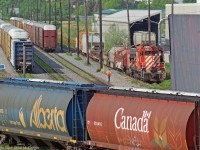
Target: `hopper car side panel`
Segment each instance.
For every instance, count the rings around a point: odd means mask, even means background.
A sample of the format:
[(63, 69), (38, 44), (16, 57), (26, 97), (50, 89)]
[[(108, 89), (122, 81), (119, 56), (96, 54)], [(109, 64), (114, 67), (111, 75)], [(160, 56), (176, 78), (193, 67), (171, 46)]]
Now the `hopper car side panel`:
[[(114, 149), (129, 149), (133, 148), (146, 149), (152, 149), (152, 150), (161, 148), (168, 149), (179, 149), (186, 150), (191, 148), (194, 149), (194, 145), (193, 140), (194, 135), (192, 135), (188, 138), (189, 132), (188, 134), (187, 130), (193, 127), (188, 125), (190, 120), (193, 122), (190, 118), (194, 109), (194, 103), (181, 102), (177, 102), (165, 100), (154, 98), (150, 98), (134, 96), (133, 97), (127, 96), (119, 96), (112, 94), (112, 95), (97, 93), (93, 97), (88, 106), (86, 115), (87, 121), (87, 128), (91, 139), (90, 144), (93, 145), (98, 145), (102, 147)], [(190, 141), (186, 140), (190, 139)]]
[[(106, 87), (100, 86), (90, 85), (74, 83), (70, 82), (55, 83), (51, 82), (48, 83), (43, 81), (41, 82), (30, 81), (28, 80), (11, 79), (6, 80), (2, 79), (0, 82), (0, 103), (1, 101), (0, 110), (0, 124), (1, 132), (8, 134), (14, 133), (23, 136), (39, 137), (43, 139), (50, 139), (62, 141), (68, 141), (73, 138), (82, 141), (89, 138), (85, 135), (86, 129), (85, 119), (87, 105), (96, 89)], [(9, 92), (12, 91), (12, 94)], [(88, 90), (93, 89), (95, 90)]]
[[(69, 137), (69, 132), (67, 131), (66, 120), (67, 116), (66, 115), (66, 110), (68, 106), (69, 102), (73, 96), (73, 91), (63, 92), (65, 91), (59, 91), (53, 92), (48, 90), (31, 88), (27, 89), (27, 87), (18, 88), (14, 87), (1, 87), (1, 101), (5, 103), (1, 107), (4, 113), (4, 117), (8, 120), (1, 120), (1, 126), (5, 127), (18, 129), (21, 130), (25, 130), (34, 131), (41, 134), (50, 132), (55, 135), (59, 135)], [(8, 94), (8, 91), (13, 91), (12, 94)]]

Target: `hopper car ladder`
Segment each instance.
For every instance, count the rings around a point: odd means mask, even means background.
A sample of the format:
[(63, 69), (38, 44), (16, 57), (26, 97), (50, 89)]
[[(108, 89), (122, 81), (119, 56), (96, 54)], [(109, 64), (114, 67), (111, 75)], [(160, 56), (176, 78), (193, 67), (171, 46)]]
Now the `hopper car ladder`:
[(74, 95), (75, 95), (73, 102), (72, 117), (73, 115), (72, 128), (73, 126), (72, 135), (73, 140), (79, 141), (83, 141), (88, 140), (88, 136), (86, 128), (86, 109), (90, 99), (92, 97), (92, 93), (84, 90), (78, 90), (80, 91), (75, 91)]

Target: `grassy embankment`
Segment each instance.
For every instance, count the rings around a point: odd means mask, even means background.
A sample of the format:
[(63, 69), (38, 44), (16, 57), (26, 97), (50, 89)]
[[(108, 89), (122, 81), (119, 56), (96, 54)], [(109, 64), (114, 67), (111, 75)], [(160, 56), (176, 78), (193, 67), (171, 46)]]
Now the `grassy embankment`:
[[(68, 23), (67, 21), (63, 21), (62, 25), (63, 27), (63, 45), (67, 45), (66, 46), (68, 45), (68, 40), (67, 42), (68, 36)], [(76, 21), (71, 21), (70, 30), (70, 39), (75, 41), (76, 39), (77, 32)], [(80, 21), (79, 24), (79, 31), (85, 31), (85, 25), (84, 21)], [(60, 43), (60, 35), (61, 29), (58, 24), (58, 31), (57, 29), (58, 36), (57, 41), (58, 39), (58, 43)], [(91, 21), (88, 21), (88, 30), (91, 31)], [(69, 45), (73, 48), (75, 48), (75, 44), (73, 44)]]
[(5, 72), (1, 70), (0, 71), (0, 78), (5, 78), (6, 76), (5, 77)]
[[(133, 83), (142, 87), (153, 89), (167, 90), (171, 90), (171, 81), (170, 77), (167, 76), (165, 80), (158, 84), (158, 83), (149, 84), (141, 81), (139, 80), (133, 79), (132, 83)], [(169, 63), (166, 63), (166, 71), (168, 75), (170, 72), (170, 67)]]

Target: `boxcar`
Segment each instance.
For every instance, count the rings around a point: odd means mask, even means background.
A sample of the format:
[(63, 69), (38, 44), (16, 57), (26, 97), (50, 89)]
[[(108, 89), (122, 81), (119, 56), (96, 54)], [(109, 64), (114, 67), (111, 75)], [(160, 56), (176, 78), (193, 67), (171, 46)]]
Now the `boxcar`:
[(0, 38), (2, 48), (5, 54), (6, 58), (10, 61), (14, 68), (18, 71), (22, 71), (23, 67), (23, 48), (25, 43), (29, 45), (25, 47), (25, 51), (26, 51), (25, 55), (26, 59), (26, 70), (27, 72), (31, 72), (33, 67), (33, 61), (34, 63), (33, 56), (33, 45), (32, 41), (29, 40), (29, 37), (28, 32), (25, 31), (10, 24), (6, 23), (2, 23), (0, 24), (1, 40)]
[(57, 45), (57, 35), (56, 26), (47, 24), (45, 23), (34, 23), (33, 26), (34, 26), (35, 38), (35, 44), (46, 51), (54, 51), (56, 49)]
[(57, 31), (56, 26), (50, 24), (39, 22), (28, 20), (23, 20), (22, 18), (12, 17), (11, 16), (10, 21), (13, 25), (20, 26), (18, 27), (22, 28), (28, 32), (30, 36), (30, 38), (36, 46), (40, 47), (41, 48), (46, 51), (54, 51), (57, 47)]

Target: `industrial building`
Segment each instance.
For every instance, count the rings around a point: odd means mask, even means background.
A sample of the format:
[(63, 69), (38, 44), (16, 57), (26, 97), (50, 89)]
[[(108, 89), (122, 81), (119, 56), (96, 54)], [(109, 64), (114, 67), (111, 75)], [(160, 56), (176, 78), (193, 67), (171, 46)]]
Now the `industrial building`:
[[(148, 10), (129, 10), (130, 26), (130, 31), (131, 45), (133, 45), (133, 36), (134, 32), (139, 31), (148, 31)], [(114, 25), (118, 26), (120, 30), (123, 30), (127, 32), (128, 34), (129, 30), (128, 27), (127, 10), (123, 10), (113, 14), (102, 17), (102, 30), (104, 35), (108, 30), (110, 26)], [(161, 18), (161, 10), (152, 10), (150, 11), (151, 21), (151, 32), (155, 32), (156, 34), (156, 42), (158, 42), (158, 24)], [(97, 32), (99, 32), (99, 22), (97, 22)]]
[[(192, 3), (178, 4), (174, 4), (174, 14), (200, 14), (200, 3), (198, 3), (199, 1), (198, 0), (197, 3)], [(171, 5), (172, 6), (171, 4), (166, 4), (165, 9), (166, 20), (165, 23), (165, 30), (166, 42), (168, 46), (169, 44), (169, 30), (168, 15), (170, 15), (172, 10), (171, 7), (172, 9)]]

